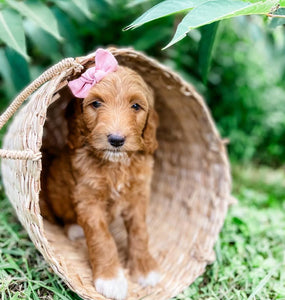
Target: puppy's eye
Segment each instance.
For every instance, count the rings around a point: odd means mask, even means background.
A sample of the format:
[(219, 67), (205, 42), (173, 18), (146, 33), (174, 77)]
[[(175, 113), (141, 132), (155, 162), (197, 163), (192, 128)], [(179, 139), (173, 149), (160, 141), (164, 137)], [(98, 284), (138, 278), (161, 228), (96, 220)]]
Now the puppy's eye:
[(97, 100), (91, 103), (91, 104), (94, 108), (98, 108), (103, 104), (99, 101)]
[(132, 105), (131, 108), (137, 111), (138, 111), (142, 108), (141, 107), (138, 103), (136, 103)]

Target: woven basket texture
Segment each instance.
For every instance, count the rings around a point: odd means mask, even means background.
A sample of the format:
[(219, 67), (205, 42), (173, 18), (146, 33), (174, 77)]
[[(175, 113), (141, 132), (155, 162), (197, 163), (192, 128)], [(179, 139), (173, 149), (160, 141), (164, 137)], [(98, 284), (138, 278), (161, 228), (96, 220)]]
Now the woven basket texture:
[[(148, 225), (150, 250), (159, 263), (162, 279), (158, 286), (144, 289), (129, 280), (128, 299), (168, 299), (176, 295), (188, 286), (204, 272), (206, 265), (215, 261), (214, 244), (222, 227), (231, 199), (231, 186), (230, 169), (225, 148), (203, 99), (195, 90), (178, 75), (153, 59), (131, 49), (110, 49), (121, 65), (125, 65), (137, 71), (154, 90), (156, 102), (155, 106), (160, 118), (160, 125), (157, 132), (159, 147), (155, 155), (155, 164), (151, 200), (148, 215)], [(40, 178), (48, 162), (41, 161), (41, 154), (61, 151), (66, 141), (67, 127), (64, 117), (64, 110), (71, 96), (66, 86), (68, 78), (74, 78), (78, 72), (78, 63), (87, 68), (94, 63), (94, 54), (85, 57), (77, 58), (73, 65), (62, 68), (51, 75), (48, 81), (36, 90), (15, 116), (5, 136), (3, 146), (9, 152), (16, 150), (30, 155), (18, 159), (2, 158), (2, 169), (3, 181), (7, 195), (13, 205), (20, 220), (35, 245), (52, 268), (66, 283), (74, 291), (84, 299), (106, 299), (96, 292), (92, 283), (92, 275), (84, 239), (72, 242), (67, 239), (61, 227), (49, 223), (41, 218), (39, 206)], [(121, 222), (119, 221), (110, 227), (115, 238), (122, 263), (126, 261), (126, 234)]]

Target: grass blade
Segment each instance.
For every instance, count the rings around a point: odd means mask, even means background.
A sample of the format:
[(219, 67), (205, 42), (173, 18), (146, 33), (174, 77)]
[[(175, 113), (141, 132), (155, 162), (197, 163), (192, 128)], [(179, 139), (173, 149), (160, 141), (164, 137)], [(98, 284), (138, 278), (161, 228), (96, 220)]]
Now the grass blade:
[(282, 267), (280, 266), (278, 266), (274, 268), (259, 282), (259, 283), (256, 288), (255, 288), (251, 294), (248, 299), (249, 300), (255, 299), (255, 297), (260, 291), (267, 283), (277, 269), (278, 267)]

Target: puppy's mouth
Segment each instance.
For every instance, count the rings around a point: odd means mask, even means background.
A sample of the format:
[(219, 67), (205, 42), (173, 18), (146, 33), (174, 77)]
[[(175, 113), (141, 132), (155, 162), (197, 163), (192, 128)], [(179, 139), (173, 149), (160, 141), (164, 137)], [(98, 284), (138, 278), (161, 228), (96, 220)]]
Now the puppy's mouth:
[(107, 151), (116, 153), (117, 152), (124, 152), (126, 151), (121, 148), (123, 147), (118, 147), (120, 148), (109, 148), (103, 149), (103, 151)]
[(122, 149), (122, 147), (118, 148), (109, 148), (103, 149), (104, 154), (105, 153), (108, 153), (116, 155), (119, 155), (121, 153), (126, 153), (126, 150)]
[(129, 159), (128, 158), (127, 152), (119, 148), (117, 149), (104, 149), (103, 152), (103, 159), (113, 162), (123, 162)]

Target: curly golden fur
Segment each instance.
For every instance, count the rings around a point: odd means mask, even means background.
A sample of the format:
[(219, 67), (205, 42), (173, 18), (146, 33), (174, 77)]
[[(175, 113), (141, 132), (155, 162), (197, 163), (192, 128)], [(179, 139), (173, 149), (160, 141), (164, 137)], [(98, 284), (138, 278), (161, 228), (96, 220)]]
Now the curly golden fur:
[(108, 226), (116, 216), (122, 215), (128, 234), (128, 264), (132, 277), (144, 285), (154, 285), (157, 280), (151, 280), (149, 274), (153, 274), (157, 269), (157, 265), (148, 250), (148, 236), (146, 224), (146, 216), (149, 199), (153, 165), (153, 153), (157, 147), (156, 130), (158, 123), (158, 116), (154, 109), (154, 99), (152, 91), (138, 74), (126, 67), (119, 66), (117, 71), (109, 74), (101, 81), (92, 87), (86, 99), (72, 99), (66, 112), (69, 130), (66, 152), (55, 159), (49, 169), (49, 174), (46, 188), (48, 205), (57, 219), (62, 220), (68, 230), (69, 226), (76, 223), (82, 227), (86, 238), (95, 286), (102, 294), (115, 299), (121, 299), (125, 297), (124, 291), (120, 294), (114, 286), (114, 292), (108, 292), (104, 287), (100, 289), (99, 279), (109, 280), (110, 286), (118, 284), (111, 281), (119, 275), (121, 269), (114, 240), (109, 231)]

